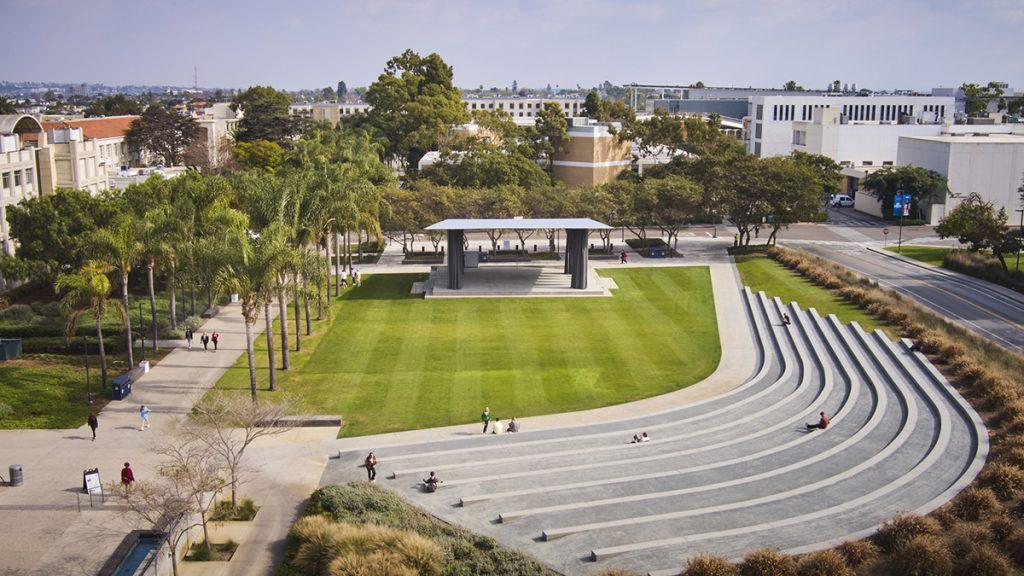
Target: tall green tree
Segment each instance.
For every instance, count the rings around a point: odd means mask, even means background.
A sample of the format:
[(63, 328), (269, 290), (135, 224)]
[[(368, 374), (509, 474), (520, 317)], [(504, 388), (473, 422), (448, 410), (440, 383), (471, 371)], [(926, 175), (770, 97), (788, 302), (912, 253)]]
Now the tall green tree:
[(761, 192), (767, 203), (767, 222), (772, 230), (766, 243), (775, 244), (779, 231), (794, 223), (811, 219), (821, 210), (822, 202), (821, 174), (815, 166), (789, 157), (772, 157), (758, 161), (762, 172), (760, 180)]
[(568, 123), (559, 104), (552, 102), (545, 102), (542, 109), (537, 115), (536, 123), (532, 133), (537, 157), (546, 160), (549, 172), (553, 169), (554, 156), (565, 151), (569, 142)]
[(107, 381), (107, 367), (102, 322), (110, 310), (116, 310), (122, 317), (127, 315), (126, 311), (118, 301), (110, 299), (111, 285), (107, 275), (110, 267), (101, 261), (89, 260), (76, 272), (59, 274), (55, 288), (61, 296), (61, 312), (65, 319), (65, 336), (69, 339), (75, 333), (80, 322), (87, 315), (91, 315), (95, 324), (101, 371), (101, 381), (105, 388)]
[(262, 140), (284, 145), (298, 129), (297, 121), (290, 113), (291, 100), (288, 95), (269, 86), (255, 86), (233, 96), (231, 107), (235, 111), (241, 110), (243, 114), (236, 127), (235, 138), (237, 142), (250, 142)]
[(584, 113), (588, 118), (597, 119), (602, 119), (602, 101), (596, 89), (592, 89), (588, 93), (585, 99), (584, 106)]
[(863, 187), (868, 193), (881, 201), (883, 215), (890, 216), (893, 212), (893, 207), (895, 196), (900, 191), (911, 195), (912, 202), (911, 217), (922, 217), (920, 202), (931, 202), (945, 197), (948, 192), (948, 185), (946, 179), (938, 172), (915, 166), (900, 166), (884, 168), (868, 174), (862, 183)]
[(963, 93), (965, 102), (965, 110), (968, 116), (982, 116), (987, 112), (989, 104), (995, 99), (1001, 104), (997, 107), (1001, 110), (1006, 107), (1005, 101), (1003, 100), (1004, 90), (997, 82), (990, 82), (983, 86), (972, 83), (965, 83), (961, 85), (960, 89)]
[(388, 61), (382, 74), (366, 89), (365, 100), (373, 106), (368, 115), (369, 122), (387, 138), (386, 156), (404, 161), (407, 171), (415, 173), (420, 159), (426, 152), (437, 149), (441, 142), (447, 138), (453, 126), (467, 122), (471, 116), (462, 102), (460, 90), (453, 84), (453, 69), (436, 53), (423, 57), (410, 49)]
[(668, 237), (667, 243), (675, 250), (678, 244), (678, 235), (682, 228), (697, 217), (701, 208), (701, 193), (700, 186), (685, 176), (671, 175), (663, 179), (649, 180), (644, 185), (652, 189), (654, 197), (653, 223)]
[(985, 201), (976, 193), (972, 193), (943, 218), (935, 229), (941, 238), (956, 237), (959, 242), (968, 246), (971, 251), (991, 250), (993, 255), (997, 258), (1004, 271), (1009, 271), (1005, 257), (1022, 249), (1022, 240), (1018, 231), (1008, 224), (1008, 216), (1005, 208), (996, 209), (994, 203)]
[(195, 121), (189, 116), (168, 109), (159, 104), (152, 104), (143, 111), (141, 116), (133, 121), (125, 136), (128, 147), (135, 152), (148, 152), (159, 158), (164, 165), (175, 166), (180, 165), (186, 151), (198, 137), (199, 129)]
[[(120, 276), (121, 292), (121, 304), (125, 311), (129, 310), (129, 278), (132, 269), (141, 256), (143, 247), (138, 237), (136, 223), (130, 214), (119, 214), (109, 225), (94, 232), (92, 238), (94, 249), (99, 258), (110, 266)], [(123, 320), (128, 362), (129, 366), (134, 366), (133, 341), (130, 314), (125, 314)]]

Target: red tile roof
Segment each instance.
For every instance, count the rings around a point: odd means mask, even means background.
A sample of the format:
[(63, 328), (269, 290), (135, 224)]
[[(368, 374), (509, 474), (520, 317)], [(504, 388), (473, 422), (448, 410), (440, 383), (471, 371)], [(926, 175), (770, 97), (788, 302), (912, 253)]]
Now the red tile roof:
[(78, 119), (65, 121), (47, 121), (41, 122), (43, 129), (47, 131), (57, 128), (70, 126), (82, 129), (84, 139), (99, 139), (123, 136), (127, 131), (133, 121), (140, 117), (132, 115), (110, 117)]

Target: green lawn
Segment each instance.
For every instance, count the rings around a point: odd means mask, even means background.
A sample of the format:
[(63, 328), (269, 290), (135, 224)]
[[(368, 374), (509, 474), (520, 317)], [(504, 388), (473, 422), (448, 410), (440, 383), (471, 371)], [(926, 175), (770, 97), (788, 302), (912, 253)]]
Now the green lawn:
[(844, 322), (856, 321), (867, 330), (878, 328), (887, 328), (886, 324), (874, 318), (855, 305), (851, 304), (832, 294), (826, 289), (819, 287), (764, 255), (751, 254), (735, 256), (743, 284), (755, 292), (764, 291), (767, 295), (781, 298), (784, 302), (797, 301), (803, 309), (816, 308), (821, 315), (834, 314)]
[[(10, 406), (12, 410), (10, 416), (0, 418), (0, 429), (43, 428), (74, 428), (85, 424), (89, 409), (86, 403), (86, 388), (84, 370), (81, 358), (55, 355), (32, 355), (18, 360), (0, 362), (0, 403)], [(94, 409), (98, 409), (108, 402), (109, 394), (101, 387), (98, 364), (94, 364), (91, 373), (92, 387), (94, 398)]]
[(943, 257), (952, 249), (947, 247), (922, 246), (910, 245), (903, 245), (899, 252), (896, 247), (886, 247), (885, 249), (891, 252), (898, 253), (906, 257), (935, 266), (940, 267), (943, 265)]
[[(293, 355), (291, 371), (279, 373), (279, 389), (299, 395), (309, 412), (342, 415), (347, 423), (341, 434), (349, 436), (476, 422), (484, 406), (503, 419), (594, 408), (661, 394), (698, 382), (717, 368), (720, 350), (708, 268), (697, 267), (603, 271), (621, 287), (612, 298), (488, 299), (425, 299), (409, 296), (410, 284), (422, 276), (412, 274), (367, 276), (361, 288), (351, 289), (333, 304), (333, 321), (320, 323), (312, 337), (303, 339), (303, 352)], [(245, 356), (216, 385), (222, 389), (247, 390), (248, 386)], [(261, 388), (266, 386), (265, 338), (259, 338), (257, 350)]]

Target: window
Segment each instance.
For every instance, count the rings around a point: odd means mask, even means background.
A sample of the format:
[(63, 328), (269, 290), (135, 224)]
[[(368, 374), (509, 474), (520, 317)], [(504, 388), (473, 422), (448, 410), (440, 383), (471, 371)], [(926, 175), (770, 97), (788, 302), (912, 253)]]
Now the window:
[(10, 173), (3, 173), (2, 176), (2, 181), (0, 181), (2, 184), (0, 188), (5, 189), (10, 188)]
[(756, 120), (762, 120), (763, 118), (764, 106), (759, 104), (756, 108)]
[(864, 161), (860, 164), (863, 166), (871, 166), (873, 165), (873, 161)]
[(883, 161), (882, 164), (884, 166), (891, 166), (893, 165), (893, 161)]
[(22, 180), (21, 171), (14, 171), (14, 186), (18, 188), (21, 184)]
[(34, 184), (33, 169), (28, 167), (25, 171), (25, 182), (26, 186), (30, 186)]
[(762, 138), (762, 133), (763, 123), (756, 123), (755, 128), (755, 138), (760, 139)]
[(757, 157), (761, 155), (761, 143), (756, 141), (754, 149), (754, 153)]

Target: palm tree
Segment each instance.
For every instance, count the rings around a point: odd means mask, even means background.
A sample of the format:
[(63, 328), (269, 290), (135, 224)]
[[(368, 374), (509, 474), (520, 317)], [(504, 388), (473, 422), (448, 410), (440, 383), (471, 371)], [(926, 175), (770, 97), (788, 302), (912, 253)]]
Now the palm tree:
[(65, 320), (65, 336), (68, 341), (76, 331), (79, 323), (84, 315), (91, 313), (94, 319), (98, 343), (102, 383), (105, 388), (107, 380), (106, 359), (102, 327), (103, 320), (111, 309), (116, 310), (122, 317), (127, 316), (126, 311), (119, 302), (110, 298), (111, 284), (106, 274), (112, 269), (102, 261), (91, 260), (86, 262), (78, 272), (59, 275), (55, 287), (56, 292), (63, 293), (61, 300), (61, 310)]
[(254, 327), (259, 316), (260, 308), (271, 299), (276, 285), (277, 273), (287, 264), (288, 250), (283, 229), (278, 226), (272, 226), (262, 232), (259, 236), (248, 235), (240, 241), (240, 249), (232, 252), (234, 256), (233, 261), (226, 264), (220, 269), (214, 279), (218, 294), (237, 294), (240, 299), (246, 334), (246, 345), (252, 401), (257, 402), (257, 385), (254, 352)]
[[(121, 276), (121, 305), (125, 311), (129, 310), (128, 293), (128, 282), (130, 273), (133, 266), (139, 258), (141, 247), (136, 235), (136, 226), (130, 215), (123, 214), (116, 217), (109, 226), (96, 231), (93, 236), (93, 244), (100, 258)], [(123, 321), (129, 366), (134, 367), (133, 342), (130, 315), (126, 312), (123, 316)]]

